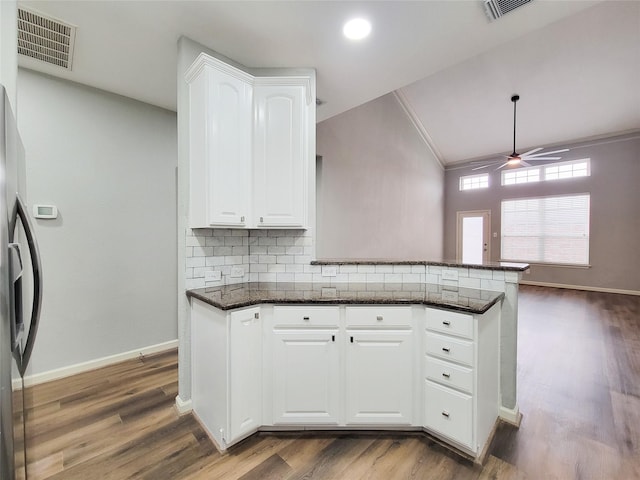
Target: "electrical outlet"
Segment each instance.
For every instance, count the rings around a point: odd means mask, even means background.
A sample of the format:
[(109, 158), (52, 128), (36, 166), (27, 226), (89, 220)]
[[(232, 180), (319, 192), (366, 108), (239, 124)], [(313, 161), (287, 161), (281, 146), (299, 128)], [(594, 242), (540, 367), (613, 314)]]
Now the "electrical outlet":
[(230, 277), (234, 278), (243, 277), (244, 275), (244, 268), (239, 266), (235, 266), (231, 268)]
[(218, 271), (206, 271), (205, 274), (205, 281), (221, 281), (221, 271), (217, 270)]
[(335, 266), (328, 266), (324, 265), (326, 266), (322, 266), (322, 276), (325, 277), (333, 277), (337, 276), (337, 267)]

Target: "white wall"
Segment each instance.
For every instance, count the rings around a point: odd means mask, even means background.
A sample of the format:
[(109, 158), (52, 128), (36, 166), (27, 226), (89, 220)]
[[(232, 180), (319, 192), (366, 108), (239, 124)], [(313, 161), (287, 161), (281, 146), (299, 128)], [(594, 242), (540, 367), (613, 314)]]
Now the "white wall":
[(17, 3), (13, 0), (2, 0), (0, 3), (0, 83), (5, 86), (12, 107), (14, 112), (16, 111), (16, 92), (17, 58)]
[(389, 94), (317, 124), (317, 152), (322, 158), (317, 191), (317, 258), (364, 258), (440, 260), (443, 256), (444, 171), (411, 122), (394, 95)]
[(27, 202), (30, 209), (34, 203), (53, 204), (59, 207), (59, 219), (34, 221), (41, 252), (44, 281), (41, 324), (29, 374), (36, 374), (177, 339), (176, 282), (176, 196), (177, 134), (175, 113), (115, 95), (21, 69), (18, 76), (19, 126), (26, 152), (27, 176)]

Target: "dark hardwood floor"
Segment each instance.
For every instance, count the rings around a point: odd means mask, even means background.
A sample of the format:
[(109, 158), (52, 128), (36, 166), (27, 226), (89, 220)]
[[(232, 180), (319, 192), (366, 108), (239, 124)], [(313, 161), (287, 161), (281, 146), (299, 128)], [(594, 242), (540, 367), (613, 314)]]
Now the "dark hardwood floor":
[(519, 405), (524, 416), (520, 430), (503, 423), (498, 430), (486, 463), (482, 468), (454, 454), (421, 434), (258, 434), (242, 442), (225, 455), (219, 454), (192, 416), (177, 417), (173, 408), (177, 387), (177, 356), (175, 351), (131, 361), (34, 387), (26, 392), (36, 407), (28, 412), (29, 428), (37, 434), (28, 462), (32, 465), (30, 480), (43, 479), (87, 480), (98, 479), (232, 479), (255, 480), (288, 479), (581, 479), (640, 479), (640, 297), (522, 286), (520, 298), (518, 389)]

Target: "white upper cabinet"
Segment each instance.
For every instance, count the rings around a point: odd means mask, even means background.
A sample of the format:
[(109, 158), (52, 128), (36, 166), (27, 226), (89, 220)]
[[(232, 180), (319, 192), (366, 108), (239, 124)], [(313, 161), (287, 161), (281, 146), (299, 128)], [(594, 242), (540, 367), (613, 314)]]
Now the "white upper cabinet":
[[(307, 131), (305, 119), (305, 85), (256, 85), (254, 89), (254, 101), (256, 116), (254, 139), (254, 192), (256, 224), (260, 227), (304, 227), (306, 222), (305, 215), (307, 206), (306, 197)], [(269, 79), (276, 82), (285, 79)]]
[(315, 162), (315, 107), (312, 74), (299, 76), (256, 77), (202, 53), (186, 73), (186, 79), (189, 84), (189, 127), (190, 195), (189, 218), (191, 228), (216, 227), (257, 228), (306, 228), (308, 219), (310, 177), (313, 173), (309, 162)]

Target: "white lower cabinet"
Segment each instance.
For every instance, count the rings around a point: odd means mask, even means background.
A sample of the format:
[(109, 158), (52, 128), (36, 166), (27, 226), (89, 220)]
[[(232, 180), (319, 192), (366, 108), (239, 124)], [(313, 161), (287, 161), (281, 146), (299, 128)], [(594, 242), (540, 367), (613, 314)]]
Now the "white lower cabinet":
[(221, 449), (223, 449), (254, 432), (262, 425), (262, 326), (259, 307), (250, 308), (231, 312), (224, 312), (196, 299), (191, 299), (192, 398), (193, 411)]
[(317, 306), (309, 305), (256, 307), (225, 312), (192, 298), (192, 398), (194, 412), (209, 433), (223, 449), (261, 428), (272, 429), (392, 427), (422, 429), (475, 456), (482, 454), (499, 414), (499, 337), (500, 305), (495, 305), (483, 315), (473, 315), (418, 306)]
[(499, 387), (499, 334), (500, 306), (496, 305), (483, 315), (473, 315), (430, 308), (426, 308), (426, 328), (424, 336), (424, 412), (424, 425), (427, 430), (463, 449), (468, 450), (477, 456), (481, 454), (492, 431), (500, 410)]
[(338, 349), (335, 339), (337, 331), (318, 332), (312, 329), (308, 331), (303, 330), (291, 331), (275, 331), (272, 337), (273, 345), (273, 424), (339, 424), (340, 395)]

